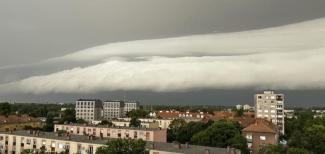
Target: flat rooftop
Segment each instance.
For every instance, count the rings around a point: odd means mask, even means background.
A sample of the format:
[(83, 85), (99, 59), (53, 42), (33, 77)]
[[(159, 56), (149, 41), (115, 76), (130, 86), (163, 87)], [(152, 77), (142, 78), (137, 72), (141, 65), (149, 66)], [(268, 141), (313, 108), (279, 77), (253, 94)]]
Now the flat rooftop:
[[(156, 142), (147, 142), (146, 148), (150, 150), (154, 150), (172, 152), (178, 153), (193, 154), (202, 154), (206, 151), (204, 150), (209, 150), (210, 154), (227, 154), (227, 149), (223, 148), (210, 147), (204, 146), (189, 145), (187, 146), (183, 144), (170, 143)], [(88, 136), (76, 135), (74, 135), (70, 134), (71, 138), (69, 140), (68, 138), (65, 134), (61, 134), (63, 135), (59, 137), (56, 133), (52, 132), (42, 132), (41, 131), (39, 135), (34, 134), (30, 134), (30, 130), (27, 130), (23, 131), (15, 131), (11, 133), (12, 132), (0, 132), (0, 134), (14, 135), (18, 136), (31, 137), (49, 139), (67, 141), (75, 142), (79, 142), (93, 144), (100, 144), (104, 145), (108, 140), (107, 138), (102, 139), (98, 138), (91, 140), (88, 139)]]
[(0, 134), (14, 135), (18, 136), (31, 137), (49, 139), (66, 141), (79, 142), (95, 144), (105, 144), (107, 141), (107, 137), (106, 139), (102, 139), (96, 138), (93, 140), (89, 140), (88, 136), (78, 135), (76, 135), (70, 134), (70, 138), (69, 140), (65, 133), (60, 135), (62, 136), (58, 136), (56, 133), (52, 132), (40, 132), (40, 134), (39, 135), (33, 134), (31, 134), (29, 130), (26, 130), (22, 131), (13, 131), (12, 133), (10, 132), (0, 132)]
[(89, 127), (104, 128), (119, 129), (135, 130), (142, 130), (147, 131), (145, 130), (150, 131), (157, 131), (164, 130), (166, 129), (154, 128), (149, 128), (133, 127), (123, 127), (115, 126), (115, 127), (104, 125), (91, 125), (87, 124), (89, 125), (79, 124), (54, 124), (58, 126), (60, 125), (65, 126), (72, 126), (85, 127)]

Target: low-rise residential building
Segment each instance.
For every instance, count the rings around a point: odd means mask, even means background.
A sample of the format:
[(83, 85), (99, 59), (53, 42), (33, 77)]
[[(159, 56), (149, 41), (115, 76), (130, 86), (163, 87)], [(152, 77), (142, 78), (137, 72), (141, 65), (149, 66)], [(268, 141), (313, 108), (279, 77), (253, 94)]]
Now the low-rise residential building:
[(251, 111), (254, 110), (254, 107), (251, 106), (247, 104), (246, 104), (244, 105), (243, 106), (243, 110), (247, 111)]
[(102, 105), (102, 101), (97, 99), (80, 99), (76, 101), (75, 112), (76, 110), (76, 119), (82, 119), (86, 121), (90, 122), (94, 120), (100, 120), (101, 118)]
[[(0, 133), (0, 154), (20, 154), (24, 150), (40, 151), (41, 148), (46, 152), (51, 152), (56, 153), (65, 152), (73, 154), (95, 154), (98, 148), (104, 145), (107, 141), (107, 139), (98, 138), (92, 136), (74, 135), (65, 133), (61, 133), (29, 131), (16, 131), (12, 132), (4, 132)], [(194, 145), (173, 143), (153, 142), (146, 142), (146, 148), (150, 154), (240, 154), (240, 151), (235, 149), (229, 148), (218, 148), (214, 147), (198, 146)]]
[(20, 154), (24, 150), (40, 151), (41, 148), (47, 152), (54, 152), (58, 153), (63, 152), (83, 154), (95, 154), (97, 148), (103, 145), (107, 141), (101, 140), (94, 140), (86, 136), (68, 135), (60, 136), (59, 134), (51, 133), (47, 133), (32, 131), (16, 131), (12, 132), (4, 132), (0, 133), (0, 154)]
[(150, 116), (154, 118), (158, 118), (169, 119), (185, 118), (189, 118), (204, 119), (210, 116), (210, 114), (203, 112), (188, 112), (190, 111), (184, 112), (176, 111), (170, 110), (172, 111), (166, 110), (168, 111), (161, 111), (153, 112), (149, 113)]
[(230, 120), (234, 118), (235, 117), (235, 113), (234, 112), (224, 111), (216, 111), (212, 113), (214, 114), (210, 116), (209, 119), (214, 120), (219, 120), (226, 119)]
[(271, 144), (275, 145), (278, 144), (278, 138), (279, 136), (277, 126), (276, 126), (271, 122), (267, 120), (263, 119), (256, 119), (254, 123), (251, 124), (242, 130), (242, 132), (243, 136), (247, 139), (248, 147), (251, 151), (253, 154), (258, 154), (259, 150), (262, 145)]
[[(112, 120), (114, 121), (110, 121), (112, 122), (114, 126), (123, 127), (130, 127), (130, 121), (128, 120)], [(139, 120), (141, 121), (140, 126), (142, 128), (159, 128), (159, 123), (157, 122), (146, 122)]]
[(243, 108), (243, 106), (239, 104), (237, 104), (236, 107), (237, 110), (239, 110)]
[(106, 120), (116, 118), (120, 118), (124, 116), (124, 107), (125, 105), (124, 101), (116, 100), (108, 100), (103, 103), (103, 119)]
[(147, 148), (150, 149), (149, 153), (152, 154), (241, 154), (240, 150), (232, 148), (220, 148), (203, 146), (191, 145), (187, 144), (171, 143), (147, 143)]
[(62, 124), (55, 124), (54, 128), (54, 132), (57, 132), (61, 130), (77, 135), (92, 135), (96, 137), (111, 138), (124, 138), (137, 139), (141, 139), (145, 141), (160, 142), (167, 142), (167, 130), (165, 129), (158, 129), (142, 128), (120, 127), (109, 127), (102, 125), (93, 126), (91, 125), (84, 125), (72, 124), (68, 125)]
[(316, 118), (323, 117), (325, 113), (325, 110), (312, 110), (313, 114), (314, 114), (313, 117)]
[(293, 110), (284, 110), (284, 114), (286, 118), (291, 119), (295, 117), (294, 113), (296, 112)]
[[(170, 119), (166, 119), (150, 118), (140, 118), (138, 119), (142, 122), (140, 123), (158, 123), (158, 128), (166, 129), (169, 128), (170, 123), (174, 120)], [(129, 121), (132, 119), (130, 118), (118, 118), (118, 120)]]

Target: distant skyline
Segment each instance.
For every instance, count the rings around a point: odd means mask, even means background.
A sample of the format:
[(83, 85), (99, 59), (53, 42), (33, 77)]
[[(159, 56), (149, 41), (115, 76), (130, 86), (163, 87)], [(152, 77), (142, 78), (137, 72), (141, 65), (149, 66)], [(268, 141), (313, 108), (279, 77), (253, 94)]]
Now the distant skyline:
[(289, 106), (324, 106), (325, 72), (324, 67), (325, 45), (325, 1), (321, 0), (310, 1), (296, 0), (279, 1), (269, 0), (227, 0), (207, 0), (203, 1), (189, 0), (157, 1), (143, 0), (132, 2), (126, 0), (93, 2), (82, 0), (63, 1), (65, 0), (49, 1), (31, 0), (27, 2), (13, 1), (0, 1), (0, 18), (2, 23), (0, 27), (0, 100), (34, 101), (38, 102), (53, 101), (71, 102), (80, 97), (119, 98), (125, 96), (139, 100), (147, 104), (201, 104), (203, 100), (206, 104), (223, 105), (232, 105), (252, 102), (253, 93), (266, 89), (274, 89), (286, 94)]

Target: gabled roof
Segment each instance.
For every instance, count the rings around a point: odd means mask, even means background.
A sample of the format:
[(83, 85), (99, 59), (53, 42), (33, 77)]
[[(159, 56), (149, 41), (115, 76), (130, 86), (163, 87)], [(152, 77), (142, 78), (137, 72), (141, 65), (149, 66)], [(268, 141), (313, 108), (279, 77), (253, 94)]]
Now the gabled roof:
[(277, 133), (277, 129), (275, 125), (271, 122), (264, 119), (256, 119), (254, 123), (251, 124), (242, 130), (244, 132), (250, 132), (267, 133), (275, 133), (273, 134)]

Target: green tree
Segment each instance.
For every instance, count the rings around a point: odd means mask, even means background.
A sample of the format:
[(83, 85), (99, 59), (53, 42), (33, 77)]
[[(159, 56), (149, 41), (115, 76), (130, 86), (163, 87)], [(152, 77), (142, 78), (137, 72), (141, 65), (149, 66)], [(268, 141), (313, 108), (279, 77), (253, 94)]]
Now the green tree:
[(75, 109), (66, 109), (64, 112), (62, 119), (61, 118), (60, 123), (66, 123), (64, 122), (71, 123), (75, 123), (77, 122), (75, 117), (76, 111), (75, 113)]
[(46, 118), (46, 121), (44, 127), (43, 125), (43, 130), (46, 131), (50, 132), (54, 130), (54, 122), (53, 124), (54, 120), (54, 115), (52, 114), (48, 114)]
[(192, 136), (197, 133), (206, 129), (211, 123), (209, 122), (205, 124), (206, 123), (200, 122), (190, 122), (182, 126), (175, 131), (176, 138), (175, 140), (181, 143), (191, 142), (190, 141)]
[(191, 142), (198, 145), (209, 146), (220, 147), (224, 148), (228, 146), (234, 147), (240, 149), (243, 153), (247, 153), (248, 152), (246, 139), (241, 135), (241, 131), (239, 126), (235, 123), (230, 121), (225, 120), (221, 120), (216, 122), (203, 131), (200, 132), (196, 134), (191, 138)]
[(131, 118), (129, 126), (132, 127), (140, 127), (141, 126), (141, 122), (138, 118), (134, 117), (132, 118)]
[(135, 118), (133, 117), (137, 118), (141, 118), (148, 117), (146, 116), (150, 113), (148, 111), (141, 109), (137, 109), (135, 110), (131, 110), (131, 111), (127, 113), (127, 117), (128, 117)]
[(236, 118), (237, 117), (239, 117), (243, 116), (244, 112), (245, 111), (241, 108), (242, 109), (237, 109), (235, 113)]
[(282, 146), (278, 145), (263, 145), (265, 146), (261, 146), (259, 152), (259, 154), (284, 154), (285, 152), (285, 150)]
[(325, 150), (325, 126), (321, 125), (313, 125), (311, 126), (306, 128), (305, 131), (305, 135), (304, 140), (307, 141), (303, 143), (305, 143), (305, 148), (311, 151), (315, 154), (323, 154)]
[(308, 150), (300, 148), (288, 148), (286, 154), (311, 154)]
[(168, 129), (167, 130), (167, 141), (171, 142), (176, 140), (176, 135), (178, 130), (182, 127), (186, 125), (186, 121), (183, 119), (174, 119), (170, 124)]
[(83, 119), (77, 119), (76, 122), (78, 124), (84, 124), (89, 123)]
[(96, 154), (136, 154), (147, 154), (148, 152), (145, 147), (146, 147), (146, 142), (140, 139), (140, 140), (122, 139), (117, 139), (113, 140), (109, 140), (106, 144), (107, 145), (98, 148), (96, 152)]
[(110, 121), (106, 120), (102, 120), (100, 124), (101, 125), (105, 125), (112, 126), (114, 124)]
[(11, 105), (7, 102), (3, 103), (0, 103), (0, 115), (6, 115), (6, 116), (10, 114), (11, 112)]

